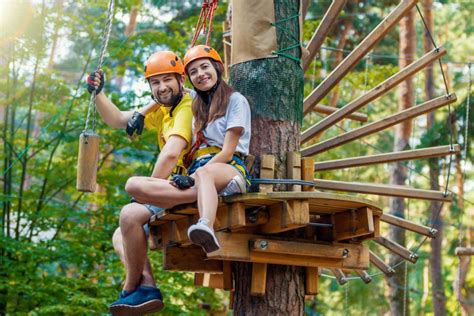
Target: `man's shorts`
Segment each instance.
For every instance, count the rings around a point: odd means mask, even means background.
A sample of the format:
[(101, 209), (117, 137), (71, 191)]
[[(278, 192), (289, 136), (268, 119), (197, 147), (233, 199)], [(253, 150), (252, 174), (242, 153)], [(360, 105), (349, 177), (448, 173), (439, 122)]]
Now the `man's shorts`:
[[(141, 204), (145, 207), (150, 211), (151, 214), (150, 219), (151, 217), (151, 216), (156, 215), (160, 213), (165, 211), (165, 209), (153, 205), (147, 204)], [(143, 225), (144, 230), (147, 236), (149, 235), (149, 223), (145, 223), (147, 224)]]

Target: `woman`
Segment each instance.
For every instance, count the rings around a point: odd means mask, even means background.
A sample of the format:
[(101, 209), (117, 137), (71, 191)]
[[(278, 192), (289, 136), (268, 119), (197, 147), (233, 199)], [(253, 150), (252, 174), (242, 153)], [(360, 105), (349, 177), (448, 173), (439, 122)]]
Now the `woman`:
[(218, 203), (218, 195), (228, 195), (240, 193), (245, 193), (249, 184), (248, 173), (243, 162), (243, 157), (248, 155), (251, 131), (250, 110), (247, 100), (239, 93), (235, 91), (222, 80), (224, 67), (220, 57), (216, 50), (208, 46), (200, 45), (192, 48), (186, 53), (184, 60), (185, 70), (196, 92), (192, 105), (193, 117), (193, 146), (186, 159), (190, 164), (188, 172), (195, 181), (195, 185), (186, 189), (178, 189), (181, 183), (170, 183), (163, 180), (143, 177), (134, 177), (129, 179), (126, 186), (127, 192), (141, 202), (168, 208), (180, 204), (193, 202), (197, 200), (200, 218), (197, 223), (188, 229), (188, 235), (191, 241), (200, 246), (207, 252), (212, 252), (219, 249), (219, 244), (213, 229)]

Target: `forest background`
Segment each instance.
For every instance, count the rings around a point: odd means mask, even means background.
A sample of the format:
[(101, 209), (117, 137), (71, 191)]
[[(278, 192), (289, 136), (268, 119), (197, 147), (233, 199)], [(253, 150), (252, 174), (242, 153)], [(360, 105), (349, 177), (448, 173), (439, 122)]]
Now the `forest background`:
[[(93, 194), (80, 193), (75, 190), (78, 137), (84, 127), (89, 97), (84, 84), (86, 74), (94, 70), (98, 61), (108, 1), (35, 0), (31, 1), (0, 0), (0, 105), (2, 207), (1, 212), (0, 314), (89, 314), (106, 313), (108, 304), (116, 299), (123, 279), (123, 269), (112, 248), (111, 236), (117, 226), (120, 208), (130, 200), (124, 189), (124, 183), (131, 175), (149, 175), (158, 153), (154, 133), (148, 132), (138, 139), (130, 140), (123, 130), (111, 130), (98, 118), (97, 132), (102, 136), (98, 176), (99, 191)], [(430, 7), (433, 17), (435, 42), (447, 48), (448, 53), (443, 59), (450, 91), (455, 91), (458, 97), (449, 115), (448, 108), (436, 111), (434, 126), (427, 128), (427, 117), (416, 118), (412, 128), (410, 142), (412, 148), (450, 144), (449, 126), (452, 121), (454, 143), (461, 143), (461, 153), (449, 165), (449, 158), (436, 160), (440, 168), (439, 184), (445, 186), (451, 166), (448, 188), (455, 194), (454, 203), (444, 205), (440, 222), (444, 231), (440, 259), (444, 301), (447, 315), (461, 313), (454, 287), (459, 261), (454, 254), (454, 247), (472, 240), (474, 207), (472, 139), (473, 127), (472, 90), (468, 92), (470, 65), (474, 60), (474, 1), (434, 1)], [(143, 78), (143, 63), (150, 54), (161, 49), (173, 50), (183, 56), (189, 46), (202, 1), (124, 0), (116, 3), (112, 32), (103, 69), (106, 73), (105, 91), (122, 110), (134, 109), (150, 102), (148, 87)], [(349, 1), (305, 76), (305, 94), (309, 93), (396, 5), (398, 1)], [(321, 276), (320, 294), (305, 307), (308, 314), (341, 315), (381, 315), (391, 310), (384, 275), (376, 275), (370, 286), (354, 279), (341, 288), (332, 277)], [(340, 107), (367, 91), (398, 70), (400, 32), (396, 27), (377, 45), (322, 103)], [(186, 314), (206, 314), (210, 310), (225, 312), (229, 297), (225, 292), (194, 287), (192, 274), (161, 272), (161, 253), (153, 252), (151, 256), (156, 278), (166, 300), (165, 315)], [(413, 314), (433, 314), (432, 279), (430, 275), (431, 250), (429, 242), (420, 247), (418, 263), (399, 266), (408, 277), (404, 287), (406, 303)], [(391, 129), (317, 156), (318, 161), (393, 151), (395, 132)], [(390, 165), (377, 165), (316, 174), (318, 178), (377, 183), (389, 183)], [(360, 110), (374, 121), (397, 111), (398, 92), (394, 90)], [(312, 1), (304, 23), (304, 44), (308, 41), (322, 18), (331, 0)], [(419, 188), (430, 188), (426, 159), (405, 163), (408, 170), (407, 184)], [(429, 202), (407, 199), (406, 217), (430, 226)], [(222, 24), (226, 18), (227, 2), (221, 1), (215, 17), (212, 45), (222, 52)], [(473, 304), (474, 300), (474, 269), (472, 261), (461, 293)], [(421, 19), (416, 16), (416, 57), (423, 56), (425, 35)], [(424, 90), (425, 74), (421, 72), (414, 76), (415, 96), (418, 104), (427, 99)], [(324, 137), (332, 137), (362, 124), (347, 120), (330, 129)], [(442, 95), (445, 89), (439, 68), (434, 67), (434, 95)], [(313, 113), (304, 118), (303, 129), (322, 119), (320, 114)], [(407, 248), (416, 247), (422, 240), (418, 236), (407, 234)], [(384, 211), (390, 206), (387, 197), (366, 196), (384, 206)], [(420, 0), (420, 6), (429, 2)]]

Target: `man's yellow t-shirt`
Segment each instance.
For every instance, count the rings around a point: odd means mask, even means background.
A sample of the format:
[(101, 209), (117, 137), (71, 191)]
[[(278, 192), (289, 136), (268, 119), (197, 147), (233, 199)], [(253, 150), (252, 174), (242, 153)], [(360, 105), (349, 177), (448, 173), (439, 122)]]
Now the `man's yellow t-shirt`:
[(161, 151), (169, 137), (173, 135), (179, 136), (186, 140), (188, 144), (185, 150), (181, 153), (176, 166), (184, 168), (183, 157), (190, 149), (192, 140), (192, 120), (193, 116), (191, 107), (192, 99), (189, 94), (186, 93), (180, 102), (173, 111), (172, 116), (170, 114), (171, 107), (160, 106), (159, 108), (154, 111), (147, 114), (145, 118), (145, 128), (157, 129), (157, 143)]

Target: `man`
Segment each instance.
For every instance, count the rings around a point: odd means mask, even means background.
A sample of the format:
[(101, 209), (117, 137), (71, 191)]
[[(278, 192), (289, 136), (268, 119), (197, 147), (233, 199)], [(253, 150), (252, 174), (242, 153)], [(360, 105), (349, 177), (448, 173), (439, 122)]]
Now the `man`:
[[(104, 84), (104, 77), (101, 69), (88, 77), (88, 88), (89, 92), (96, 90), (96, 106), (97, 110), (107, 125), (114, 128), (124, 128), (131, 137), (135, 131), (140, 135), (144, 127), (156, 129), (158, 145), (160, 149), (160, 153), (152, 173), (152, 177), (166, 179), (172, 174), (185, 174), (183, 156), (189, 149), (192, 139), (192, 121), (191, 98), (184, 90), (184, 65), (175, 53), (167, 51), (154, 53), (146, 62), (145, 77), (149, 83), (153, 100), (155, 101), (137, 112), (127, 111), (121, 111), (109, 100), (101, 90)], [(161, 310), (163, 306), (161, 293), (156, 286), (147, 253), (147, 242), (146, 233), (143, 227), (147, 224), (151, 216), (160, 211), (158, 207), (136, 203), (130, 203), (122, 208), (120, 215), (120, 226), (115, 232), (113, 238), (113, 245), (126, 270), (126, 277), (123, 290), (120, 294), (119, 299), (110, 305), (111, 314), (141, 314)]]

